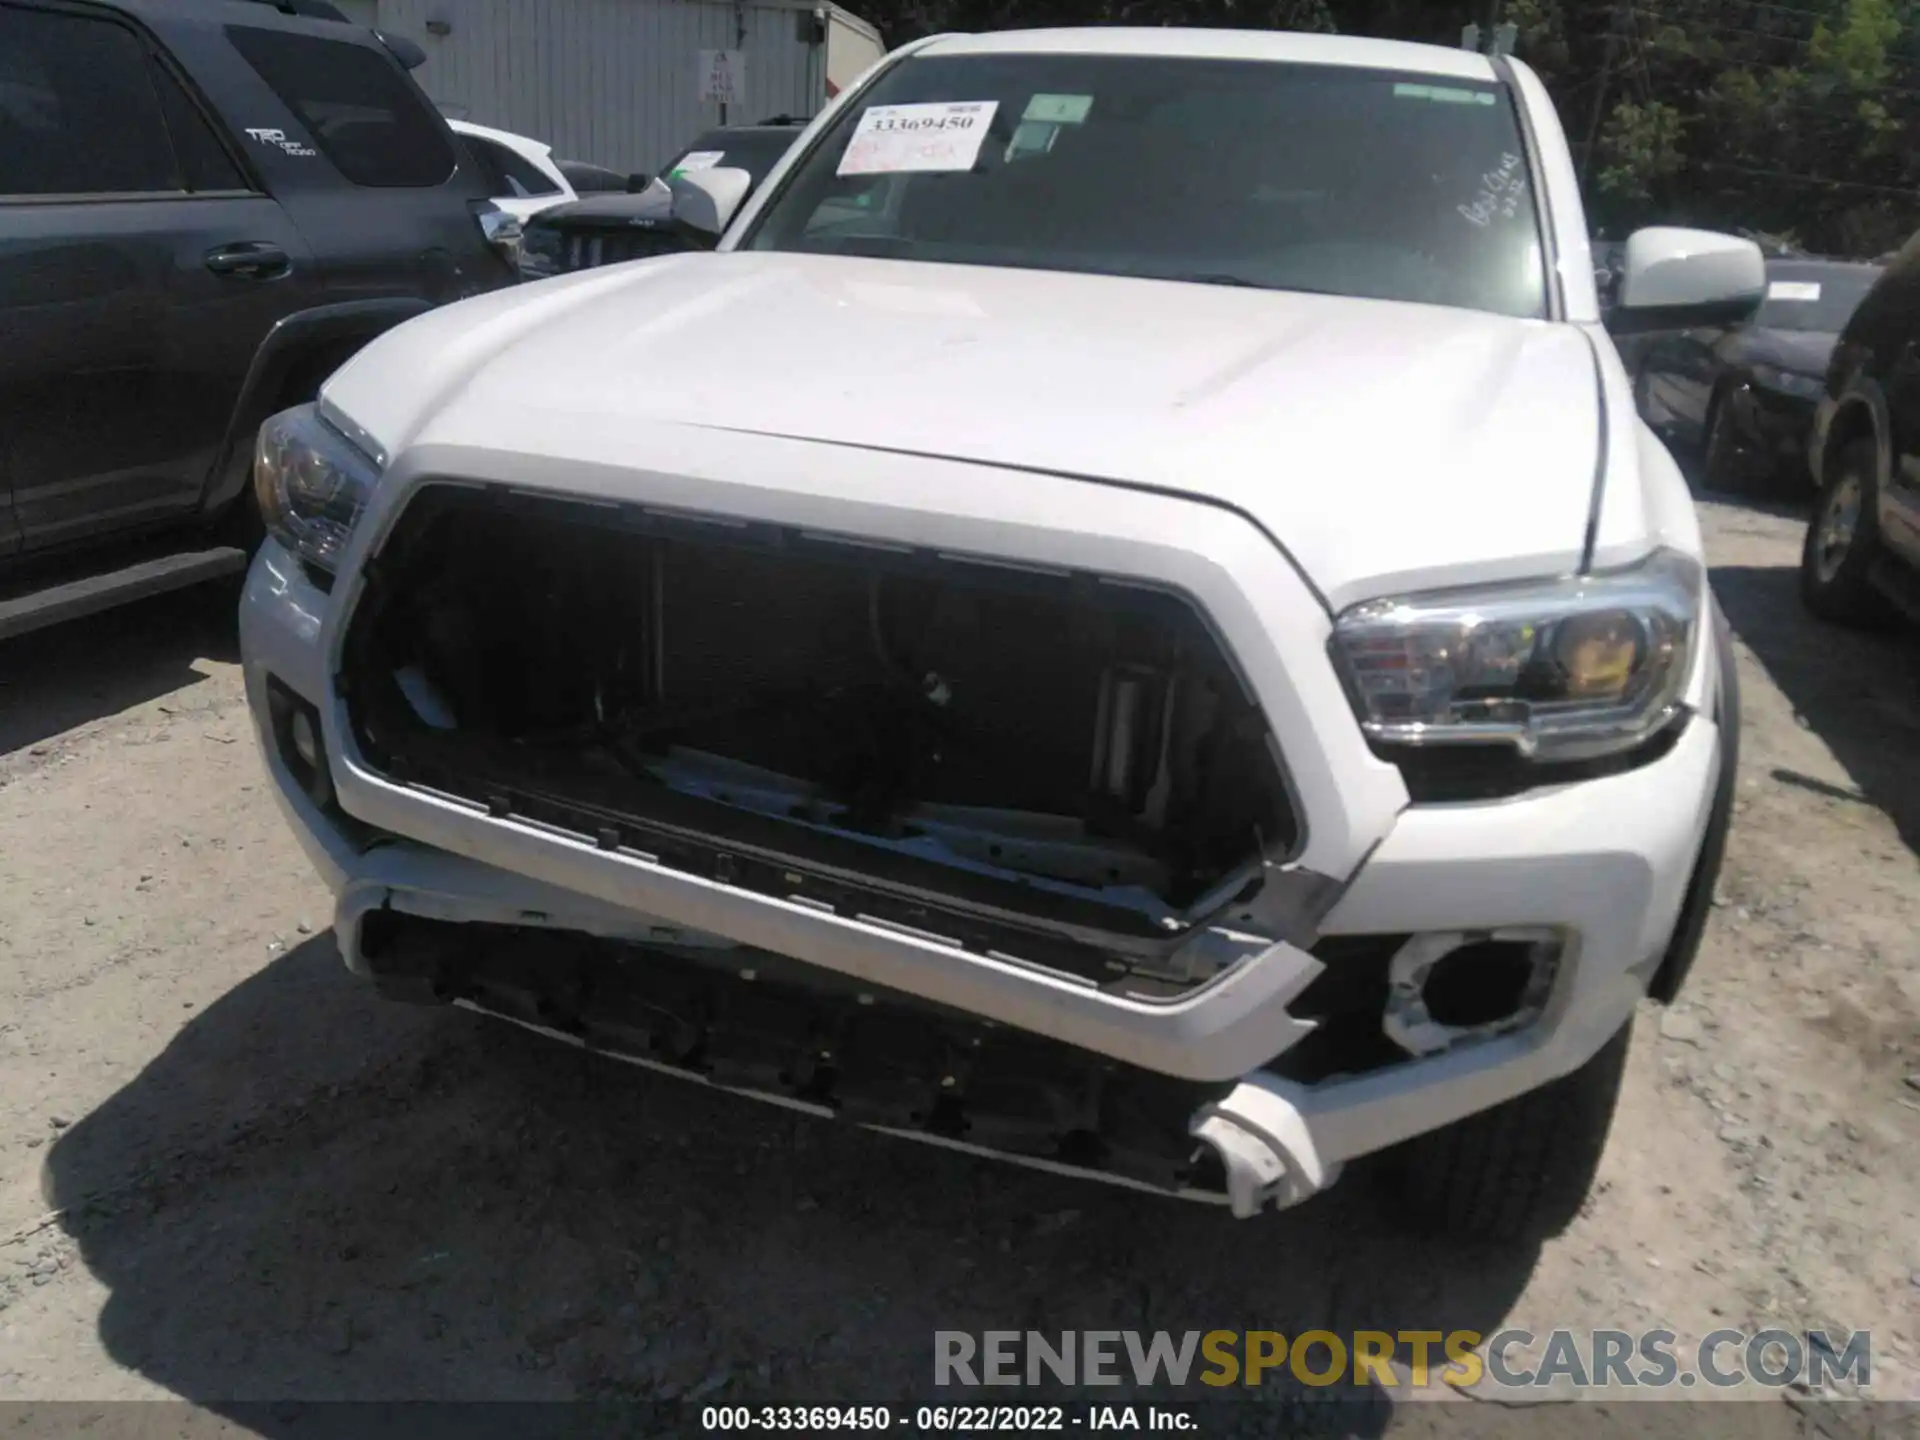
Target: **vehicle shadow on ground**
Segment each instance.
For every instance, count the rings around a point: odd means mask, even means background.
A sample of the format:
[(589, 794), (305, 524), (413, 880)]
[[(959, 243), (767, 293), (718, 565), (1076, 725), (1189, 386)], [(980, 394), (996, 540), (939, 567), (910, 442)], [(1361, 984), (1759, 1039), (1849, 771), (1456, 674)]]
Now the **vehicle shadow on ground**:
[(0, 643), (0, 756), (32, 746), (83, 724), (196, 685), (206, 678), (194, 665), (197, 660), (237, 661), (238, 582), (215, 582), (153, 598)]
[(1777, 482), (1778, 494), (1758, 495), (1706, 489), (1695, 479), (1693, 485), (1694, 499), (1742, 509), (1794, 522), (1804, 522), (1810, 511), (1813, 499), (1809, 481), (1797, 483)]
[[(341, 968), (328, 939), (314, 939), (272, 963), (194, 1018), (138, 1077), (63, 1134), (46, 1160), (45, 1185), (88, 1269), (111, 1291), (97, 1324), (112, 1359), (160, 1386), (290, 1439), (314, 1433), (282, 1399), (692, 1399), (702, 1402), (1037, 1399), (1031, 1391), (933, 1392), (934, 1332), (952, 1330), (1496, 1330), (1533, 1269), (1535, 1251), (1481, 1252), (1408, 1237), (1388, 1222), (1361, 1175), (1291, 1215), (1236, 1223), (1222, 1211), (938, 1152), (644, 1072), (467, 1013), (375, 1003)], [(1393, 1410), (1386, 1390), (1308, 1390), (1275, 1371), (1260, 1390), (1231, 1392), (1294, 1430), (1377, 1435)], [(1105, 1403), (1133, 1398), (1125, 1385), (1080, 1397)], [(138, 1157), (170, 1155), (136, 1181)]]
[(1920, 737), (1920, 670), (1915, 667), (1912, 633), (1895, 628), (1880, 633), (1852, 630), (1819, 621), (1806, 612), (1798, 592), (1798, 569), (1785, 567), (1719, 566), (1711, 571), (1712, 586), (1733, 628), (1766, 670), (1804, 725), (1822, 739), (1858, 787), (1857, 791), (1790, 770), (1775, 769), (1770, 778), (1821, 794), (1838, 803), (1868, 803), (1886, 812), (1909, 847), (1920, 852)]

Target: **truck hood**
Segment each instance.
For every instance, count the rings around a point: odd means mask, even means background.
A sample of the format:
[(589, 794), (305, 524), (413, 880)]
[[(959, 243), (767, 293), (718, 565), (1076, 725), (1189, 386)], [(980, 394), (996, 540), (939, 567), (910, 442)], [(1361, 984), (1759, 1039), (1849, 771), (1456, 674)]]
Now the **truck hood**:
[(1333, 607), (1398, 589), (1564, 572), (1579, 563), (1593, 498), (1600, 433), (1596, 361), (1589, 340), (1574, 327), (1426, 305), (1103, 276), (766, 253), (670, 256), (540, 284), (437, 311), (379, 340), (331, 381), (326, 397), (394, 454), (428, 429), (435, 440), (459, 440), (462, 419), (513, 407), (565, 426), (570, 416), (741, 431), (1034, 469), (1191, 495), (1241, 511), (1281, 544)]

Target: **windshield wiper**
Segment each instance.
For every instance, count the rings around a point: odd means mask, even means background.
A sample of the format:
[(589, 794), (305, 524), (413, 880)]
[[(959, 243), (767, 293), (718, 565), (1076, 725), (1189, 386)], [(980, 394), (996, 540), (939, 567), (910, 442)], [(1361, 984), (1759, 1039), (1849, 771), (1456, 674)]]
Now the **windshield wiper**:
[(1320, 295), (1355, 298), (1383, 298), (1359, 295), (1355, 292), (1296, 283), (1265, 283), (1227, 272), (1191, 272), (1186, 273), (1141, 275), (1141, 278), (1151, 278), (1190, 283), (1213, 284), (1238, 288), (1254, 288), (1269, 292)]
[(1242, 288), (1272, 288), (1239, 275), (1226, 272), (1188, 272), (1171, 274), (1154, 274), (1142, 277), (1160, 279), (1181, 283), (1193, 283), (1219, 285)]

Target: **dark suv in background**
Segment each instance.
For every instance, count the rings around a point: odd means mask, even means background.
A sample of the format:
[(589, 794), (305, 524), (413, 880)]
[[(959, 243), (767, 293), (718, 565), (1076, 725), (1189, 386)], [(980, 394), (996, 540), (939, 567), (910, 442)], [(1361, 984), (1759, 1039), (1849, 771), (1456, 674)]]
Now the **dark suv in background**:
[(1871, 263), (1795, 255), (1767, 260), (1768, 291), (1757, 312), (1726, 328), (1703, 326), (1651, 336), (1636, 365), (1636, 405), (1648, 424), (1699, 460), (1701, 480), (1708, 490), (1725, 493), (1806, 495), (1806, 446), (1840, 333), (1881, 272)]
[(0, 0), (0, 430), (0, 637), (245, 566), (252, 436), (265, 415), (303, 399), (368, 339), (431, 306), (513, 282), (516, 273), (484, 179), (406, 71), (418, 49), (382, 38), (319, 0)]
[(1843, 623), (1869, 624), (1900, 612), (1920, 620), (1920, 237), (1919, 233), (1886, 262), (1886, 268), (1847, 321), (1831, 356), (1807, 451), (1818, 498), (1803, 548), (1801, 586), (1806, 605), (1818, 616)]

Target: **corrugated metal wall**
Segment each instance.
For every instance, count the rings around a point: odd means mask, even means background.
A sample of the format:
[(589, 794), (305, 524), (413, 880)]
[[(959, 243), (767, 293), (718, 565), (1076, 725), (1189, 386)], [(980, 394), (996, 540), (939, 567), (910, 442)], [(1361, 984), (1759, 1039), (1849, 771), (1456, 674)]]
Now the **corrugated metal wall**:
[[(719, 105), (699, 101), (698, 51), (737, 48), (746, 52), (746, 100), (727, 115), (731, 123), (748, 123), (777, 114), (811, 115), (818, 109), (825, 59), (821, 49), (801, 43), (796, 31), (796, 8), (784, 5), (715, 3), (711, 0), (377, 0), (381, 28), (417, 40), (430, 58), (415, 75), (427, 93), (451, 115), (535, 137), (552, 144), (558, 156), (601, 164), (624, 173), (657, 170), (702, 129), (720, 122)], [(443, 23), (449, 33), (435, 35), (427, 22)], [(739, 40), (737, 18), (747, 33)]]

